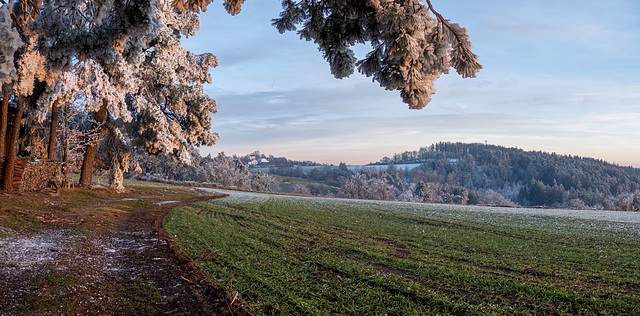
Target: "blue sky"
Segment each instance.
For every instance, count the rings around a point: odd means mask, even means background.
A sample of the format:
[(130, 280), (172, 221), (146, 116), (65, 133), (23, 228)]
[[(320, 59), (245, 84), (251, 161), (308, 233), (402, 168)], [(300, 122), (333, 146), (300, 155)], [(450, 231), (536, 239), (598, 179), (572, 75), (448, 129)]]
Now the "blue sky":
[[(197, 53), (211, 52), (220, 58), (220, 66), (211, 70), (214, 82), (204, 88), (218, 103), (218, 113), (213, 116), (213, 129), (222, 136), (216, 146), (200, 148), (203, 155), (220, 153), (243, 155), (255, 151), (298, 160), (312, 160), (324, 163), (364, 164), (398, 152), (417, 149), (439, 141), (484, 142), (503, 146), (592, 157), (624, 165), (640, 166), (640, 0), (581, 1), (522, 1), (432, 0), (433, 7), (447, 18), (467, 28), (476, 53), (484, 67), (475, 79), (463, 79), (453, 71), (436, 81), (437, 91), (431, 103), (423, 110), (409, 110), (396, 91), (386, 91), (369, 79), (357, 73), (344, 80), (335, 79), (314, 43), (302, 41), (295, 32), (280, 34), (269, 22), (279, 14), (280, 1), (248, 0), (238, 16), (225, 14), (220, 1), (215, 1), (201, 17), (202, 28), (195, 36), (183, 41), (184, 47)], [(358, 47), (355, 51), (364, 56), (367, 47)]]

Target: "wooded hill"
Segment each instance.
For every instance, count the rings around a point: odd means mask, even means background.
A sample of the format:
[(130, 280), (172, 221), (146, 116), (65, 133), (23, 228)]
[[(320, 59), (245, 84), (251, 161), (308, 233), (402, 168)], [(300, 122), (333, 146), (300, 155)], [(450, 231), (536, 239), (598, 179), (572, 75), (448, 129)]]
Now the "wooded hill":
[(378, 164), (394, 163), (399, 169), (403, 163), (422, 163), (420, 170), (424, 173), (432, 173), (431, 179), (443, 178), (445, 182), (458, 185), (468, 189), (482, 192), (492, 190), (520, 205), (529, 206), (574, 207), (588, 207), (610, 209), (620, 208), (625, 209), (622, 204), (635, 204), (635, 208), (628, 209), (638, 211), (638, 192), (640, 188), (640, 171), (630, 167), (623, 167), (600, 160), (568, 155), (561, 155), (539, 151), (526, 151), (516, 148), (508, 148), (494, 145), (441, 142), (415, 151), (408, 151), (383, 158)]
[[(283, 163), (258, 168), (251, 172), (247, 163), (243, 162), (243, 157), (229, 157), (221, 153), (216, 157), (200, 157), (195, 152), (193, 161), (187, 165), (170, 156), (133, 155), (132, 159), (141, 169), (127, 176), (160, 179), (204, 182), (223, 187), (361, 199), (411, 201), (418, 202), (566, 208), (640, 211), (640, 171), (630, 167), (623, 167), (596, 159), (503, 147), (494, 145), (441, 142), (418, 150), (399, 153), (359, 170), (342, 163), (338, 166), (318, 165), (308, 162), (302, 168), (302, 163), (282, 158)], [(272, 178), (275, 174), (282, 178)]]

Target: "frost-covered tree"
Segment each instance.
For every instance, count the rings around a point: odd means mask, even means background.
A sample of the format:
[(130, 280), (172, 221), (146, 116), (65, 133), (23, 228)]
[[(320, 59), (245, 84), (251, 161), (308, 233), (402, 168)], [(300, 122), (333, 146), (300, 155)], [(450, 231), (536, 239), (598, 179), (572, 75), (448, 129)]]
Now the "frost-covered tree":
[(3, 5), (0, 9), (0, 38), (3, 42), (0, 46), (0, 82), (8, 84), (3, 87), (5, 96), (3, 102), (8, 101), (7, 91), (11, 91), (17, 99), (17, 103), (11, 131), (7, 131), (8, 121), (7, 104), (2, 104), (0, 134), (10, 134), (7, 144), (7, 157), (4, 170), (2, 189), (9, 191), (14, 190), (12, 181), (15, 161), (18, 151), (18, 144), (23, 118), (23, 114), (27, 105), (34, 107), (39, 96), (44, 90), (44, 83), (48, 78), (48, 71), (43, 59), (36, 46), (37, 33), (30, 27), (38, 11), (38, 2), (20, 2), (14, 6), (14, 1), (4, 4), (3, 0)]
[(251, 186), (252, 190), (263, 192), (270, 192), (272, 187), (275, 183), (275, 181), (267, 174), (258, 170), (255, 173), (251, 179)]
[(227, 156), (222, 152), (214, 158), (208, 157), (201, 165), (202, 172), (206, 181), (223, 187), (243, 189), (251, 189), (251, 183), (250, 174), (248, 166), (243, 163), (238, 159)]
[(110, 150), (106, 151), (107, 155), (108, 163), (110, 163), (109, 176), (109, 184), (112, 189), (120, 190), (124, 190), (123, 177), (124, 173), (129, 170), (129, 158), (131, 155), (130, 145), (126, 142), (126, 138), (121, 133), (120, 129), (114, 128), (110, 128), (107, 136), (106, 143), (109, 149)]
[(395, 188), (390, 184), (386, 182), (384, 178), (369, 172), (360, 172), (347, 179), (341, 189), (340, 194), (341, 197), (358, 199), (381, 200), (392, 200), (395, 196)]
[[(127, 121), (132, 120), (123, 98), (125, 94), (132, 91), (134, 84), (126, 76), (139, 62), (142, 51), (146, 46), (145, 38), (154, 36), (157, 32), (159, 24), (155, 15), (156, 1), (152, 0), (44, 0), (32, 28), (40, 33), (39, 49), (47, 58), (49, 66), (56, 70), (69, 71), (80, 64), (80, 69), (75, 69), (81, 80), (89, 83), (84, 90), (87, 111), (95, 113), (93, 118), (92, 135), (97, 140), (91, 140), (87, 145), (80, 180), (80, 185), (90, 185), (91, 175), (98, 146), (97, 139), (105, 122), (111, 117)], [(113, 76), (125, 75), (117, 79)]]
[[(76, 73), (78, 81), (74, 83), (78, 85), (78, 92), (81, 96), (85, 111), (89, 113), (94, 113), (88, 141), (86, 147), (82, 165), (79, 184), (87, 186), (91, 184), (92, 175), (95, 158), (98, 151), (98, 147), (103, 135), (103, 128), (108, 118), (118, 119), (126, 121), (131, 121), (131, 115), (126, 109), (126, 105), (124, 101), (124, 95), (127, 91), (127, 86), (121, 82), (115, 83), (114, 77), (109, 75), (99, 63), (93, 60), (87, 60), (80, 63)], [(110, 65), (110, 67), (115, 67), (115, 65)]]
[(212, 131), (211, 114), (217, 112), (216, 102), (204, 93), (203, 83), (212, 83), (208, 68), (218, 66), (218, 61), (216, 57), (208, 53), (197, 55), (186, 50), (180, 46), (180, 36), (193, 36), (200, 26), (199, 17), (194, 12), (174, 10), (168, 0), (161, 0), (156, 14), (163, 26), (159, 30), (156, 37), (149, 39), (150, 46), (144, 56), (144, 61), (135, 76), (140, 83), (138, 90), (131, 97), (131, 105), (135, 112), (138, 143), (151, 154), (166, 153), (173, 153), (184, 161), (189, 161), (188, 153), (189, 145), (213, 145), (220, 137)]
[(618, 196), (615, 202), (615, 210), (622, 211), (627, 211), (640, 212), (640, 191), (633, 192), (622, 194)]
[[(211, 54), (196, 55), (180, 47), (181, 36), (193, 36), (199, 27), (198, 13), (205, 10), (210, 0), (47, 0), (9, 2), (4, 4), (0, 10), (0, 81), (10, 83), (3, 86), (3, 106), (0, 112), (0, 135), (8, 125), (5, 110), (9, 99), (17, 101), (19, 115), (25, 103), (35, 104), (37, 98), (41, 107), (27, 113), (41, 122), (46, 115), (51, 114), (48, 156), (54, 157), (58, 108), (68, 109), (69, 102), (76, 102), (79, 108), (92, 115), (92, 136), (88, 140), (81, 176), (81, 184), (90, 184), (92, 167), (104, 127), (108, 127), (123, 153), (113, 156), (121, 160), (126, 158), (131, 146), (141, 146), (150, 154), (168, 153), (178, 156), (185, 162), (191, 160), (190, 150), (195, 146), (215, 144), (219, 136), (211, 131), (211, 114), (216, 112), (216, 103), (205, 94), (202, 84), (211, 82), (208, 68), (217, 66), (218, 60)], [(336, 77), (342, 78), (351, 74), (356, 68), (386, 89), (399, 90), (404, 101), (416, 109), (426, 106), (434, 92), (433, 81), (454, 66), (463, 77), (473, 77), (480, 68), (465, 30), (458, 25), (449, 22), (436, 12), (429, 1), (413, 0), (366, 0), (344, 1), (322, 0), (284, 0), (282, 14), (272, 22), (281, 32), (299, 29), (302, 38), (316, 42)], [(359, 43), (370, 43), (373, 49), (365, 58), (358, 60), (350, 47)], [(239, 14), (244, 0), (226, 0), (223, 4), (231, 15)], [(42, 96), (33, 94), (33, 87), (45, 81), (47, 88)], [(126, 161), (112, 161), (117, 170), (126, 165)], [(392, 181), (395, 190), (407, 191), (396, 181)], [(15, 116), (15, 128), (23, 120)], [(123, 175), (121, 171), (111, 173), (116, 177)]]
[[(200, 26), (199, 17), (194, 12), (175, 10), (167, 0), (159, 0), (155, 14), (161, 26), (155, 34), (148, 36), (145, 40), (147, 46), (145, 52), (136, 59), (141, 63), (136, 66), (122, 57), (104, 67), (110, 78), (116, 78), (120, 91), (126, 93), (125, 101), (127, 106), (118, 107), (119, 115), (110, 108), (110, 130), (118, 129), (112, 136), (119, 136), (120, 152), (111, 159), (112, 168), (119, 170), (128, 163), (117, 159), (128, 159), (127, 148), (132, 144), (143, 148), (151, 155), (172, 154), (179, 158), (181, 162), (189, 164), (193, 159), (192, 150), (193, 146), (212, 145), (219, 139), (218, 135), (212, 131), (211, 115), (217, 111), (216, 102), (204, 93), (203, 83), (212, 83), (208, 68), (217, 66), (218, 62), (216, 57), (208, 53), (197, 55), (186, 50), (180, 46), (180, 36), (193, 36)], [(121, 186), (123, 172), (112, 172), (111, 175), (117, 177), (109, 180), (116, 188)]]
[[(52, 64), (77, 76), (54, 86), (45, 101), (54, 105), (63, 102), (64, 96), (75, 90), (82, 95), (85, 110), (94, 114), (92, 133), (93, 139), (88, 143), (82, 170), (80, 184), (91, 184), (91, 173), (103, 125), (108, 125), (112, 137), (119, 137), (118, 143), (138, 145), (144, 148), (151, 154), (170, 153), (180, 157), (183, 162), (191, 161), (190, 145), (213, 145), (219, 136), (211, 131), (211, 114), (216, 112), (216, 103), (205, 94), (202, 84), (212, 82), (208, 73), (209, 67), (217, 65), (217, 59), (211, 54), (196, 55), (180, 47), (180, 36), (192, 36), (200, 26), (198, 16), (193, 12), (175, 10), (167, 0), (149, 3), (152, 11), (148, 12), (144, 4), (136, 13), (147, 14), (147, 22), (138, 21), (140, 30), (128, 32), (114, 30), (115, 34), (104, 34), (110, 27), (130, 22), (113, 18), (101, 17), (101, 13), (117, 14), (119, 8), (100, 8), (95, 4), (92, 10), (66, 9), (59, 11), (66, 14), (63, 20), (66, 24), (77, 25), (83, 30), (71, 32), (70, 37), (83, 35), (94, 40), (97, 51), (87, 51), (87, 42), (77, 43), (58, 41), (44, 41), (44, 50), (49, 54)], [(50, 26), (51, 18), (40, 18), (38, 26)], [(124, 153), (128, 148), (119, 146), (123, 153), (113, 156), (123, 160), (130, 156)], [(112, 161), (114, 167), (127, 165), (126, 161)], [(44, 5), (51, 10), (60, 4), (56, 2)], [(122, 183), (121, 179), (111, 179), (111, 183)], [(115, 172), (110, 175), (121, 177), (122, 172)], [(89, 14), (86, 19), (78, 19), (82, 14)], [(115, 44), (108, 47), (103, 44), (110, 41)]]
[(136, 63), (141, 52), (146, 46), (144, 39), (157, 32), (159, 24), (155, 14), (157, 2), (152, 0), (43, 0), (40, 8), (35, 27), (42, 32), (41, 43), (43, 52), (48, 58), (53, 68), (64, 69), (73, 66), (75, 60), (93, 60), (102, 65), (110, 64), (123, 56), (127, 61)]
[(293, 193), (305, 195), (311, 195), (311, 192), (309, 188), (303, 184), (299, 183), (293, 183), (295, 184), (291, 185), (290, 191)]
[(8, 83), (16, 78), (16, 69), (14, 63), (14, 55), (16, 51), (24, 45), (20, 35), (14, 25), (11, 15), (14, 4), (14, 0), (4, 3), (0, 8), (0, 84)]

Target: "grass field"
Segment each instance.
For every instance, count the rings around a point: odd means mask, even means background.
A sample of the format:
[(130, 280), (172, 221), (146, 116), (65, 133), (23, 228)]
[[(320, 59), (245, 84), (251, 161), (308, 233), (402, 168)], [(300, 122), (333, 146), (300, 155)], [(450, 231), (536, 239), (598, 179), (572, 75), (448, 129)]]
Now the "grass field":
[(217, 283), (235, 293), (257, 314), (342, 315), (494, 314), (499, 315), (527, 314), (640, 314), (640, 214), (598, 213), (545, 210), (504, 209), (278, 196), (230, 191), (231, 197), (175, 209), (165, 219), (165, 226), (186, 254)]

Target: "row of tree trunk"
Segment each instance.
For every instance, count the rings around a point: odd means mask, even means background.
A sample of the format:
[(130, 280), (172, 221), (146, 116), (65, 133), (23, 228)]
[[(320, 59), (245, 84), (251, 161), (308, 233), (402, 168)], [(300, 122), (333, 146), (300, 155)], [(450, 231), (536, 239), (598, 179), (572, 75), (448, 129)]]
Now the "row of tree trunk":
[(4, 161), (4, 173), (2, 176), (2, 188), (6, 191), (13, 191), (14, 189), (13, 182), (15, 165), (18, 147), (18, 138), (19, 138), (21, 122), (25, 104), (25, 97), (21, 96), (18, 99), (16, 113), (14, 114), (12, 128), (8, 132), (9, 110), (8, 112), (10, 95), (9, 90), (9, 86), (5, 84), (3, 87), (3, 92), (2, 109), (0, 113), (0, 151), (6, 158)]
[[(10, 192), (15, 190), (13, 181), (16, 162), (19, 147), (18, 142), (21, 130), (21, 124), (25, 107), (28, 105), (34, 105), (44, 90), (46, 86), (44, 82), (39, 82), (30, 96), (18, 95), (15, 113), (10, 113), (9, 108), (11, 96), (11, 85), (5, 83), (2, 87), (2, 100), (0, 103), (0, 155), (5, 157), (1, 170), (0, 179), (2, 179), (2, 190)], [(106, 118), (107, 114), (107, 103), (105, 100), (100, 109), (95, 113), (90, 135), (90, 140), (87, 146), (83, 161), (79, 183), (80, 186), (91, 186), (93, 167), (98, 147), (98, 137), (96, 137)], [(51, 120), (49, 140), (47, 151), (47, 159), (52, 160), (56, 160), (56, 143), (58, 116), (59, 107), (58, 104), (52, 104), (51, 111)], [(10, 117), (12, 122), (9, 125)], [(64, 147), (67, 142), (63, 142)], [(62, 160), (66, 160), (65, 156)]]

